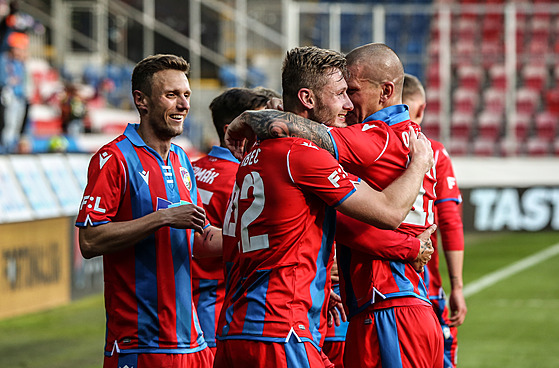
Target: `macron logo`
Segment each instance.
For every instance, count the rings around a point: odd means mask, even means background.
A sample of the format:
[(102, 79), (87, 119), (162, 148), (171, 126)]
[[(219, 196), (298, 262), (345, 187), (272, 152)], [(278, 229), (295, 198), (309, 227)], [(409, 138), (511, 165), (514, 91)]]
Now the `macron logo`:
[(106, 163), (112, 156), (112, 154), (110, 155), (106, 152), (104, 152), (100, 154), (100, 169), (104, 168), (103, 167)]
[(139, 172), (139, 173), (142, 177), (146, 184), (149, 185), (149, 171), (145, 171), (145, 170), (141, 172)]
[(378, 126), (374, 124), (370, 125), (365, 123), (364, 125), (363, 123), (362, 131), (366, 131), (372, 128), (378, 127)]

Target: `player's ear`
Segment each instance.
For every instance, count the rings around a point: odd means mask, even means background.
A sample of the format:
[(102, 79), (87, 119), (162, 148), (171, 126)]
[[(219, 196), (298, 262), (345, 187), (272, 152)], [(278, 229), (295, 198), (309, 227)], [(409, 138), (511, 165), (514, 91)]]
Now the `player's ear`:
[(421, 121), (423, 119), (424, 113), (426, 107), (426, 103), (423, 103), (423, 104), (419, 106), (417, 113), (417, 120)]
[(313, 92), (310, 89), (306, 88), (301, 88), (298, 92), (297, 96), (300, 102), (306, 109), (310, 109), (314, 108), (315, 100)]
[(223, 133), (225, 134), (229, 125), (230, 124), (225, 124), (223, 128)]
[(381, 87), (380, 102), (383, 103), (385, 102), (394, 96), (395, 89), (395, 85), (392, 81), (388, 81), (383, 83)]
[(145, 113), (148, 111), (146, 95), (142, 92), (138, 90), (134, 90), (133, 92), (133, 96), (134, 102), (137, 108), (140, 113)]

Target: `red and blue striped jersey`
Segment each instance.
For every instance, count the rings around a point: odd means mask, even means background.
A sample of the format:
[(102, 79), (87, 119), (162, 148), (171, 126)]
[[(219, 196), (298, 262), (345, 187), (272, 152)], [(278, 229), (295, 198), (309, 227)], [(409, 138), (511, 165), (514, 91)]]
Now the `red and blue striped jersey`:
[[(191, 259), (194, 233), (190, 230), (162, 227), (153, 234), (123, 250), (103, 255), (106, 317), (106, 337), (105, 354), (110, 355), (115, 351), (131, 353), (189, 353), (203, 350), (206, 346), (192, 299), (191, 282)], [(77, 227), (95, 226), (111, 222), (127, 221), (142, 217), (160, 209), (185, 202), (200, 203), (193, 171), (188, 157), (180, 147), (172, 144), (167, 162), (154, 150), (145, 144), (137, 132), (137, 124), (129, 124), (123, 134), (100, 149), (91, 159), (88, 171), (88, 180), (76, 222)]]
[(341, 166), (326, 152), (307, 140), (297, 138), (268, 139), (255, 145), (242, 160), (236, 178), (236, 185), (229, 203), (223, 227), (224, 257), (226, 264), (226, 297), (218, 325), (218, 339), (246, 339), (275, 342), (285, 342), (292, 338), (310, 342), (318, 348), (322, 344), (326, 330), (327, 307), (331, 281), (330, 276), (336, 210), (330, 206), (337, 206), (355, 192), (354, 186)]
[[(441, 232), (443, 249), (448, 250), (464, 250), (463, 228), (458, 208), (462, 201), (462, 199), (455, 175), (450, 157), (443, 144), (435, 140), (429, 139), (431, 143), (434, 154), (435, 168), (435, 173), (437, 181), (435, 207), (435, 222), (439, 226), (438, 231), (433, 234), (431, 238), (435, 250), (431, 259), (427, 265), (426, 281), (428, 285), (429, 293), (431, 299), (441, 299), (445, 297), (442, 285), (442, 281), (439, 269), (439, 257), (437, 233)], [(451, 210), (451, 213), (446, 212), (442, 219), (438, 214), (440, 206), (446, 206), (447, 210)], [(457, 206), (448, 206), (451, 202)], [(452, 216), (449, 220), (448, 216)]]
[[(233, 189), (236, 173), (240, 162), (234, 157), (228, 149), (215, 145), (207, 155), (192, 163), (200, 196), (209, 222), (216, 227), (222, 228), (228, 200)], [(208, 346), (216, 348), (215, 334), (218, 320), (225, 294), (225, 283), (222, 257), (212, 257), (200, 259), (194, 258), (192, 266), (193, 296), (199, 319)]]
[[(399, 261), (383, 260), (362, 250), (376, 246), (373, 244), (367, 245), (371, 238), (380, 239), (380, 235), (374, 233), (384, 231), (363, 223), (352, 221), (338, 221), (338, 234), (336, 238), (338, 245), (338, 261), (341, 269), (342, 281), (342, 294), (350, 317), (379, 300), (408, 296), (416, 297), (428, 302), (427, 289), (421, 275), (416, 272), (410, 264)], [(416, 132), (420, 131), (419, 126), (409, 120), (409, 113), (406, 105), (395, 105), (381, 110), (370, 116), (363, 123), (344, 128), (331, 129), (330, 133), (335, 143), (337, 159), (345, 169), (357, 175), (377, 190), (382, 190), (403, 173), (409, 162), (409, 126), (413, 127)], [(431, 170), (425, 177), (422, 187), (411, 211), (396, 231), (413, 236), (418, 235), (434, 223), (433, 205), (435, 198), (435, 190), (436, 180), (434, 174)], [(359, 227), (359, 231), (355, 231), (355, 227)]]

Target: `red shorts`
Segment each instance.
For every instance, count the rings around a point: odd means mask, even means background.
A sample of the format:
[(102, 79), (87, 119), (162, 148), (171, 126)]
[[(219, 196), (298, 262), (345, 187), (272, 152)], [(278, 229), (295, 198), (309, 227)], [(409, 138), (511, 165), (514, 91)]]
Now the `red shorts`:
[(375, 310), (370, 308), (352, 317), (347, 331), (344, 364), (345, 368), (360, 367), (375, 368), (390, 367), (413, 368), (443, 368), (443, 338), (440, 326), (430, 305), (423, 305), (399, 306)]
[(270, 367), (277, 368), (298, 368), (296, 367), (324, 368), (324, 363), (321, 354), (313, 344), (309, 342), (297, 342), (297, 339), (292, 338), (286, 343), (281, 343), (247, 340), (235, 340), (233, 339), (217, 341), (217, 351), (215, 357), (214, 368), (266, 368)]
[(213, 365), (213, 355), (208, 347), (195, 353), (181, 354), (166, 354), (162, 353), (148, 354), (135, 354), (115, 353), (111, 356), (104, 356), (103, 368), (117, 368), (126, 366), (137, 368), (150, 368), (157, 367), (180, 368), (188, 368), (192, 367), (201, 368), (211, 368)]
[(433, 308), (437, 316), (443, 332), (444, 344), (444, 366), (455, 368), (457, 364), (457, 336), (458, 328), (449, 326), (449, 310), (445, 299), (436, 299), (432, 300)]
[(345, 345), (345, 341), (325, 341), (322, 350), (329, 360), (334, 364), (335, 368), (344, 368), (343, 361), (344, 349)]

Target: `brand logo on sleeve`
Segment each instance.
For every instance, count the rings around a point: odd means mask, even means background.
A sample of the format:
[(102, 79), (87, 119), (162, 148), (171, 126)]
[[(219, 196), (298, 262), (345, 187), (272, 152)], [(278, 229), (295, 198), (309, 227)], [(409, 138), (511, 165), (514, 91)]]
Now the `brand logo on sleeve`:
[(112, 154), (109, 155), (107, 152), (102, 152), (104, 153), (100, 153), (100, 162), (99, 160), (100, 166), (100, 168), (101, 170), (106, 163), (112, 156)]
[(362, 131), (366, 131), (373, 128), (378, 127), (377, 125), (373, 124), (370, 125), (366, 123), (364, 125), (363, 123)]

